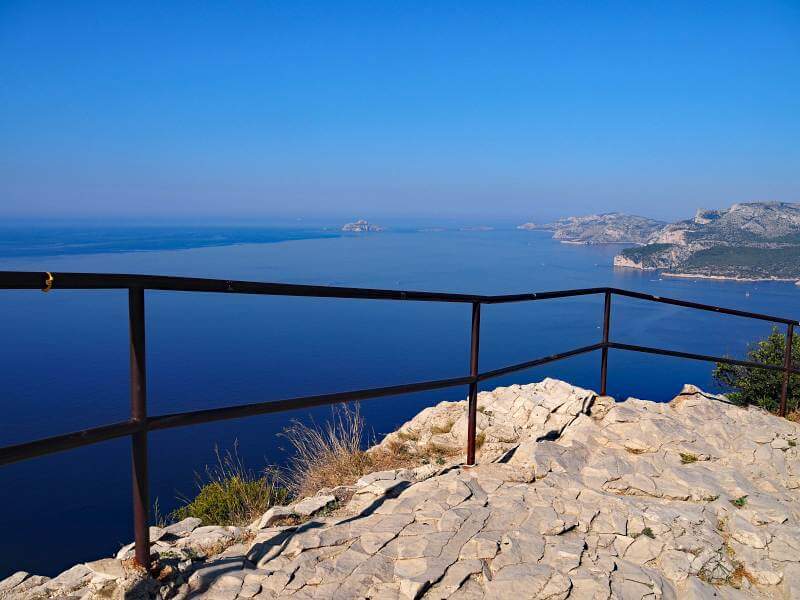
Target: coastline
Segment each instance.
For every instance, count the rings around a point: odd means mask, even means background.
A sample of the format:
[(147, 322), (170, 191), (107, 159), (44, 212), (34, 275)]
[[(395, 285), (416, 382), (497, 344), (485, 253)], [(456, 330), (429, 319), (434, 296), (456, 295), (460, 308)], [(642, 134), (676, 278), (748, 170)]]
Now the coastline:
[(796, 278), (782, 278), (774, 277), (752, 278), (736, 277), (716, 275), (708, 275), (685, 273), (673, 273), (662, 271), (660, 275), (667, 277), (693, 279), (699, 279), (722, 280), (746, 283), (763, 282), (783, 282), (794, 283), (800, 286), (800, 279)]
[(633, 245), (640, 246), (644, 244), (638, 242), (628, 241), (587, 241), (565, 240), (558, 240), (561, 244), (580, 245), (588, 246), (595, 245)]
[(629, 265), (613, 264), (614, 268), (639, 270), (645, 272), (651, 272), (658, 271), (660, 276), (665, 277), (689, 279), (697, 279), (729, 281), (744, 283), (769, 282), (780, 282), (793, 283), (800, 287), (800, 278), (786, 278), (772, 277), (754, 278), (736, 277), (717, 275), (709, 275), (686, 273), (677, 273), (661, 270), (657, 268), (651, 268)]

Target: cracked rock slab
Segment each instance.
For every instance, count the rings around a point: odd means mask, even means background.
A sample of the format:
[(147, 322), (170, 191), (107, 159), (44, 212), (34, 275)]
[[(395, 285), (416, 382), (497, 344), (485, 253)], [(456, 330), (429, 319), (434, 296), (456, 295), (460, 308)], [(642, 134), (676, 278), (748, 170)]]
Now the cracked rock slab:
[[(142, 598), (272, 599), (365, 598), (512, 598), (633, 600), (784, 598), (800, 597), (800, 465), (798, 425), (753, 408), (743, 409), (688, 385), (674, 401), (661, 404), (635, 399), (619, 402), (550, 378), (535, 384), (504, 387), (479, 394), (478, 428), (486, 438), (476, 467), (456, 465), (379, 472), (364, 476), (352, 486), (352, 501), (334, 514), (322, 511), (336, 500), (333, 495), (317, 495), (286, 507), (274, 507), (248, 528), (204, 527), (189, 519), (160, 530), (151, 549), (174, 569), (171, 580), (135, 587), (123, 561), (105, 559), (74, 567), (51, 580), (18, 572), (0, 583), (0, 599), (112, 597), (135, 588)], [(427, 441), (463, 445), (466, 402), (446, 402), (424, 410), (386, 439), (413, 452)], [(276, 526), (282, 517), (297, 514), (312, 517), (300, 525)], [(195, 549), (226, 546), (214, 556), (194, 556)], [(130, 556), (130, 545), (119, 556)]]

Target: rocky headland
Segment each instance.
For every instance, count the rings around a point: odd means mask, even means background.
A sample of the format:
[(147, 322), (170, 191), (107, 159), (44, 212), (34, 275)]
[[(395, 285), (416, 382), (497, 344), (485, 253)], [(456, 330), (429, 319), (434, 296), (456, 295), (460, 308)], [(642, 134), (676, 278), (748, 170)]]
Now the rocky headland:
[(739, 203), (722, 210), (698, 210), (694, 218), (669, 224), (645, 217), (616, 213), (563, 218), (548, 224), (524, 223), (516, 228), (523, 230), (539, 230), (552, 232), (553, 238), (564, 243), (589, 244), (617, 243), (635, 245), (621, 251), (614, 259), (614, 266), (647, 270), (659, 270), (665, 276), (756, 281), (800, 281), (800, 204), (779, 202)]
[(524, 230), (539, 230), (552, 231), (554, 239), (567, 243), (598, 244), (620, 243), (625, 244), (645, 244), (653, 234), (663, 228), (667, 223), (644, 217), (619, 213), (607, 213), (603, 214), (563, 218), (551, 223), (539, 225), (532, 223), (525, 223), (516, 228)]
[[(196, 518), (151, 530), (151, 551), (159, 566), (155, 578), (145, 577), (132, 567), (132, 546), (122, 547), (117, 556), (75, 566), (52, 580), (19, 572), (0, 583), (2, 600), (49, 598), (261, 598), (454, 598), (628, 599), (800, 598), (800, 426), (756, 408), (741, 408), (689, 385), (668, 404), (630, 398), (622, 402), (549, 378), (540, 383), (502, 387), (478, 395), (478, 466), (466, 467), (457, 456), (448, 462), (368, 474), (353, 485), (326, 490), (287, 507), (274, 507), (248, 527), (200, 527)], [(457, 452), (463, 449), (466, 432), (466, 402), (444, 402), (426, 409), (383, 440), (378, 448), (401, 445), (410, 455), (432, 446)]]
[(665, 275), (704, 278), (750, 280), (779, 280), (794, 281), (800, 279), (800, 204), (772, 202), (736, 204), (725, 210), (698, 210), (694, 218), (670, 224), (652, 235), (642, 247), (624, 249), (614, 260), (614, 266), (653, 270), (662, 270)]

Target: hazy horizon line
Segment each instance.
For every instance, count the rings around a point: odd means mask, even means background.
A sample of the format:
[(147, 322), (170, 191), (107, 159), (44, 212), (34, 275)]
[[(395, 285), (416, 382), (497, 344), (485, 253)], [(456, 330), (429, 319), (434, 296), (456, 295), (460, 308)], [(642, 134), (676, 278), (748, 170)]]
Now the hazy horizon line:
[(245, 226), (286, 225), (341, 225), (361, 219), (380, 225), (391, 223), (411, 225), (431, 226), (437, 224), (463, 225), (498, 224), (518, 225), (526, 222), (545, 223), (566, 217), (616, 213), (639, 216), (669, 222), (692, 218), (697, 210), (716, 210), (728, 208), (733, 205), (762, 202), (797, 203), (783, 200), (754, 200), (734, 202), (721, 206), (698, 206), (689, 214), (680, 214), (676, 211), (670, 217), (645, 210), (595, 210), (554, 212), (550, 210), (525, 212), (510, 211), (504, 213), (458, 212), (450, 211), (440, 214), (420, 212), (412, 214), (381, 210), (371, 211), (317, 211), (313, 214), (304, 214), (280, 212), (251, 212), (232, 215), (209, 213), (188, 215), (183, 213), (148, 215), (116, 213), (76, 214), (55, 213), (48, 215), (11, 213), (0, 215), (1, 225), (46, 225), (85, 224), (114, 226), (159, 224), (214, 225), (241, 225)]

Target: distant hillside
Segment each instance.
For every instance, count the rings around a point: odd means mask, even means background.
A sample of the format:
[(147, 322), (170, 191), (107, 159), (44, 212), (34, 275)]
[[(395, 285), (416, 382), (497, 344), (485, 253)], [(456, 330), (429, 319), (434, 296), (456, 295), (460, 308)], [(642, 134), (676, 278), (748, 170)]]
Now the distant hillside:
[(623, 243), (645, 244), (652, 236), (656, 232), (664, 227), (667, 223), (645, 217), (616, 213), (561, 218), (553, 223), (539, 225), (528, 223), (518, 226), (518, 229), (552, 231), (554, 239), (568, 243), (594, 244)]
[(623, 250), (615, 259), (614, 265), (644, 269), (663, 269), (665, 274), (704, 277), (719, 277), (739, 279), (800, 279), (800, 204), (771, 202), (736, 204), (725, 210), (699, 210), (693, 219), (681, 221), (668, 225), (652, 235), (645, 246)]

